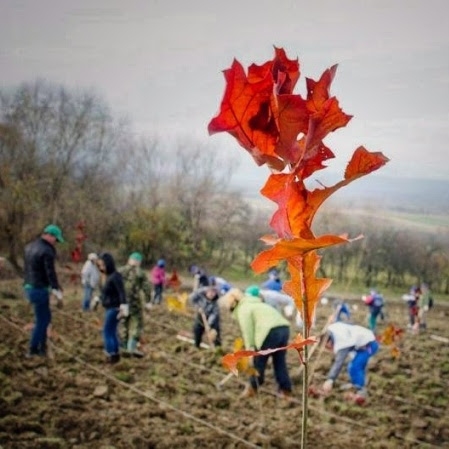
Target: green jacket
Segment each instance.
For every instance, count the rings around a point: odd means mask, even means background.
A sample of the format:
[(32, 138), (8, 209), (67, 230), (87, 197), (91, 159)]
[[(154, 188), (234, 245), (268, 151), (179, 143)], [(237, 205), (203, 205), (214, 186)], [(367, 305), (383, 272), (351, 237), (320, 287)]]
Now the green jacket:
[(119, 271), (122, 275), (126, 293), (126, 295), (130, 308), (136, 307), (140, 307), (141, 301), (141, 294), (145, 294), (145, 301), (149, 302), (151, 298), (151, 284), (150, 284), (146, 274), (140, 267), (130, 265), (126, 265), (119, 268)]
[(270, 331), (274, 328), (284, 326), (290, 326), (289, 321), (285, 318), (273, 307), (263, 302), (258, 298), (245, 295), (243, 299), (238, 303), (232, 314), (233, 318), (238, 322), (242, 335), (246, 349), (254, 349), (259, 350)]

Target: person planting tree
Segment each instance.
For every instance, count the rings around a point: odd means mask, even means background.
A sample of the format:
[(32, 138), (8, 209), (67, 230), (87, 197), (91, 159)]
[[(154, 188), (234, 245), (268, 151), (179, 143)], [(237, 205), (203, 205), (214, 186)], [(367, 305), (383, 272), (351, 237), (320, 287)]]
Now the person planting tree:
[(219, 294), (216, 287), (212, 286), (205, 286), (194, 291), (189, 297), (189, 301), (195, 308), (197, 312), (194, 321), (193, 327), (194, 343), (197, 348), (200, 348), (202, 338), (204, 333), (207, 332), (207, 337), (211, 346), (221, 346), (220, 314), (220, 310), (218, 302)]
[[(224, 307), (232, 313), (232, 317), (238, 322), (246, 350), (263, 350), (284, 347), (288, 345), (290, 333), (290, 323), (278, 310), (262, 301), (259, 295), (259, 286), (250, 286), (246, 290), (244, 295), (239, 289), (232, 289), (222, 297)], [(252, 363), (258, 375), (251, 375), (249, 382), (240, 397), (250, 397), (255, 396), (260, 386), (264, 383), (266, 367), (269, 357), (272, 357), (274, 373), (278, 388), (279, 397), (286, 398), (291, 397), (292, 385), (286, 361), (286, 350), (280, 350), (267, 355), (260, 355), (253, 357)]]
[(325, 347), (334, 353), (334, 360), (328, 373), (327, 378), (322, 387), (322, 394), (327, 395), (332, 391), (335, 382), (348, 358), (350, 359), (347, 368), (351, 386), (356, 391), (349, 391), (345, 397), (349, 400), (361, 404), (365, 402), (367, 394), (366, 389), (366, 372), (369, 359), (378, 351), (379, 345), (372, 330), (359, 325), (342, 322), (334, 322), (328, 326), (327, 330), (323, 337), (325, 340)]

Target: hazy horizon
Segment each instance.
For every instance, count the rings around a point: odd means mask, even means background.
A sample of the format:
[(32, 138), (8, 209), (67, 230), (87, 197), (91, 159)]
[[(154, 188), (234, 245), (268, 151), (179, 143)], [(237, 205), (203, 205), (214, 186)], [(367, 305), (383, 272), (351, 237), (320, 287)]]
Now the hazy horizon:
[(293, 0), (281, 0), (275, 3), (264, 0), (213, 2), (206, 0), (179, 1), (131, 0), (125, 3), (115, 0), (80, 0), (74, 3), (55, 0), (30, 1), (3, 0), (0, 21), (0, 65), (3, 71), (0, 86), (4, 88), (40, 78), (72, 88), (97, 89), (105, 98), (113, 112), (128, 117), (136, 136), (163, 136), (168, 143), (187, 138), (197, 139), (212, 150), (226, 154), (238, 163), (234, 176), (263, 184), (268, 172), (255, 165), (250, 156), (227, 134), (207, 136), (207, 124), (218, 111), (225, 84), (222, 72), (236, 58), (246, 67), (253, 62), (259, 64), (271, 59), (274, 53), (273, 46), (283, 47), (291, 59), (298, 57), (301, 65), (301, 77), (295, 92), (305, 96), (305, 77), (318, 79), (323, 71), (334, 64), (339, 66), (331, 90), (345, 112), (354, 116), (347, 126), (330, 135), (325, 142), (337, 156), (325, 171), (343, 171), (354, 150), (361, 144), (371, 151), (382, 151), (391, 161), (379, 171), (385, 176), (406, 178), (449, 179), (446, 145), (449, 140), (449, 36), (446, 25), (446, 0), (378, 0), (374, 2), (320, 0), (306, 3)]

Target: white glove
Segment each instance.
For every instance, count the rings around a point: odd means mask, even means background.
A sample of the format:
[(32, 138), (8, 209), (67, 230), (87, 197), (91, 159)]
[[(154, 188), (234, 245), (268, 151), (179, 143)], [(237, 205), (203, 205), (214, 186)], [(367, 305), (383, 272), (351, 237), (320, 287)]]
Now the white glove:
[(91, 310), (96, 310), (100, 302), (100, 299), (98, 295), (94, 296), (90, 306)]
[(330, 393), (331, 389), (332, 391), (334, 381), (331, 379), (327, 379), (323, 384), (322, 389), (324, 393)]
[(129, 305), (127, 304), (121, 304), (119, 308), (119, 311), (118, 318), (124, 318), (128, 317), (129, 313)]
[(63, 298), (63, 294), (61, 290), (54, 289), (53, 288), (51, 292), (60, 302)]

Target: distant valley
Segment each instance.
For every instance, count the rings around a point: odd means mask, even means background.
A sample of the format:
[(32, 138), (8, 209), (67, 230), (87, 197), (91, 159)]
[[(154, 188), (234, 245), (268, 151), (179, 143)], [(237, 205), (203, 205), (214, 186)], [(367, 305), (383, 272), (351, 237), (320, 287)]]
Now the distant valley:
[[(396, 179), (374, 175), (359, 179), (335, 192), (324, 204), (322, 211), (337, 209), (353, 218), (374, 217), (380, 224), (393, 227), (403, 227), (431, 233), (440, 232), (449, 232), (449, 181), (399, 178)], [(264, 182), (258, 182), (254, 179), (247, 179), (242, 185), (232, 185), (242, 192), (243, 196), (255, 207), (271, 215), (275, 209), (275, 204), (260, 194), (260, 190)], [(308, 188), (320, 188), (320, 183), (326, 186), (332, 186), (342, 178), (328, 176), (325, 180), (323, 175), (319, 178), (319, 182), (312, 183), (308, 182)]]
[[(433, 180), (383, 177), (376, 174), (372, 174), (357, 180), (347, 186), (343, 187), (328, 199), (331, 204), (360, 209), (371, 209), (389, 210), (401, 213), (407, 213), (449, 216), (449, 180)], [(249, 179), (244, 182), (236, 182), (235, 186), (247, 197), (254, 199), (261, 198), (260, 189), (264, 185), (254, 179)], [(328, 186), (333, 185), (341, 179), (335, 175), (324, 174), (316, 177), (322, 184)], [(319, 188), (319, 182), (308, 181), (308, 188)]]

